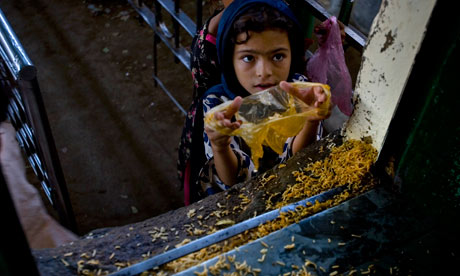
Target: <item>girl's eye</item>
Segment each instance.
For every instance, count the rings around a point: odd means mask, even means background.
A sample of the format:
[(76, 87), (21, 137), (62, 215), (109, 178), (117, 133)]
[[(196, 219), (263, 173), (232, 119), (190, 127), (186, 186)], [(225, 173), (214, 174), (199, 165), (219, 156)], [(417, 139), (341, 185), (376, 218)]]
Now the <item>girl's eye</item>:
[(275, 54), (273, 58), (273, 60), (278, 62), (283, 60), (284, 59), (284, 55), (282, 54)]
[(247, 56), (245, 56), (241, 59), (245, 62), (248, 63), (252, 61), (253, 61), (254, 57), (249, 55)]

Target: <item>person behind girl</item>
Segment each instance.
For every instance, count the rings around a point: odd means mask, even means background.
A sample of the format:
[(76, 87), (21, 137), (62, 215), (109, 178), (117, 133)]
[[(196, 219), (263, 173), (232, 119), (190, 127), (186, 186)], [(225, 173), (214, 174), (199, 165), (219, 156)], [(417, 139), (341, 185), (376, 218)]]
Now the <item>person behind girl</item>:
[(199, 98), (211, 87), (220, 83), (221, 71), (218, 62), (216, 44), (217, 31), (220, 20), (225, 9), (234, 0), (228, 0), (218, 1), (214, 0), (214, 2), (222, 2), (223, 8), (218, 8), (210, 17), (197, 32), (192, 41), (191, 48), (191, 71), (194, 84), (193, 95), (193, 99)]
[[(221, 70), (218, 61), (216, 45), (216, 38), (219, 22), (225, 9), (233, 0), (213, 0), (212, 3), (220, 2), (224, 6), (216, 10), (197, 32), (192, 41), (191, 48), (191, 70), (193, 81), (193, 93), (192, 102), (188, 110), (185, 120), (178, 148), (177, 171), (181, 186), (184, 190), (184, 202), (186, 206), (192, 202), (198, 200), (196, 187), (191, 187), (190, 183), (195, 181), (197, 173), (190, 174), (191, 171), (195, 172), (201, 168), (200, 164), (204, 162), (204, 153), (202, 147), (202, 132), (194, 132), (194, 129), (203, 129), (201, 110), (201, 98), (206, 91), (213, 86), (219, 84), (221, 80)], [(198, 108), (200, 110), (197, 115)]]
[[(222, 126), (235, 129), (240, 126), (242, 122), (232, 121), (233, 116), (238, 110), (243, 97), (261, 91), (279, 84), (282, 89), (298, 97), (309, 105), (318, 106), (326, 100), (326, 95), (320, 86), (308, 89), (296, 89), (286, 81), (306, 81), (305, 77), (296, 73), (304, 71), (304, 54), (302, 34), (298, 23), (289, 7), (282, 0), (234, 0), (225, 10), (220, 20), (216, 44), (219, 61), (222, 71), (221, 84), (215, 86), (208, 90), (202, 98), (203, 114), (219, 104), (230, 100), (234, 100), (233, 104), (224, 112), (218, 113), (214, 116), (220, 121)], [(250, 150), (241, 138), (226, 136), (207, 128), (203, 131), (204, 149), (206, 159), (198, 172), (197, 181), (190, 185), (199, 184), (201, 188), (199, 194), (203, 196), (227, 189), (234, 184), (244, 181), (255, 175), (254, 166), (250, 158)], [(272, 167), (277, 163), (283, 162), (298, 151), (314, 141), (319, 130), (320, 121), (328, 116), (310, 117), (299, 134), (295, 137), (289, 138), (286, 142), (283, 154), (279, 156), (268, 148), (264, 148), (264, 153), (258, 173)]]

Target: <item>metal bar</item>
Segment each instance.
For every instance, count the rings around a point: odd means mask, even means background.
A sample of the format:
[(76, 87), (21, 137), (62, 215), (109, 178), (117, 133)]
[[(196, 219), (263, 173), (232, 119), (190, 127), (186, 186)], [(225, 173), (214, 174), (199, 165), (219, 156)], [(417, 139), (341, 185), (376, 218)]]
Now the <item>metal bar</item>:
[[(173, 19), (174, 35), (174, 46), (176, 49), (180, 47), (180, 28), (179, 23), (176, 19), (172, 13), (171, 15)], [(178, 0), (174, 0), (174, 14), (177, 14), (180, 8), (180, 1)], [(179, 61), (177, 57), (174, 58), (175, 62), (178, 63)]]
[[(157, 46), (158, 48), (158, 40), (159, 38), (157, 34), (155, 33), (154, 32), (153, 47), (153, 69), (155, 77), (157, 74), (158, 76), (158, 68), (157, 57), (158, 51)], [(155, 87), (159, 86), (155, 78), (154, 83)]]
[(54, 188), (56, 200), (54, 206), (58, 212), (61, 224), (73, 231), (77, 233), (77, 227), (73, 211), (68, 193), (64, 176), (49, 123), (41, 93), (38, 85), (37, 78), (30, 81), (25, 81), (19, 80), (19, 86), (22, 93), (22, 98), (27, 111), (28, 119), (33, 129), (33, 133), (36, 139), (37, 152), (43, 160), (44, 165), (46, 169), (50, 185)]
[(157, 29), (156, 25), (157, 23), (155, 14), (146, 6), (142, 4), (141, 7), (139, 7), (132, 2), (132, 0), (127, 0), (131, 5), (133, 8), (144, 20), (154, 31)]
[(339, 19), (343, 24), (348, 25), (349, 23), (350, 18), (354, 3), (354, 0), (343, 0), (342, 3), (338, 17), (338, 21)]
[(189, 35), (193, 37), (195, 35), (197, 28), (197, 24), (194, 23), (183, 11), (178, 8), (177, 7), (177, 12), (176, 10), (175, 3), (170, 0), (157, 0), (167, 12), (173, 16), (174, 20), (178, 22), (186, 31)]
[(328, 199), (344, 190), (344, 187), (339, 187), (320, 194), (269, 212), (263, 214), (248, 220), (224, 229), (199, 239), (193, 241), (179, 248), (176, 248), (136, 264), (112, 274), (114, 276), (136, 275), (154, 267), (159, 266), (211, 245), (229, 238), (244, 232), (245, 231), (256, 227), (264, 223), (275, 219), (283, 212), (294, 211), (297, 206), (305, 206), (309, 202), (314, 204), (317, 200), (321, 202)]
[(188, 70), (191, 70), (190, 59), (190, 52), (183, 47), (175, 48), (169, 40), (162, 34), (158, 32), (157, 33), (158, 36), (162, 41), (171, 51), (181, 62)]
[(52, 191), (52, 190), (47, 184), (45, 181), (41, 181), (41, 185), (44, 192), (51, 204), (54, 205), (54, 202), (51, 195)]
[(3, 13), (0, 8), (0, 50), (1, 48), (0, 54), (5, 62), (12, 72), (13, 75), (16, 80), (18, 79), (31, 80), (36, 77), (36, 70), (31, 61), (25, 52), (20, 42), (11, 27)]
[[(55, 201), (53, 206), (58, 213), (61, 224), (74, 231), (77, 230), (75, 219), (68, 194), (64, 176), (62, 170), (40, 90), (36, 76), (36, 68), (31, 62), (22, 46), (9, 24), (2, 11), (0, 9), (0, 50), (2, 75), (5, 79), (1, 82), (7, 90), (13, 94), (12, 102), (16, 100), (23, 103), (24, 113), (26, 118), (21, 118), (21, 113), (18, 118), (24, 120), (16, 120), (16, 129), (27, 123), (31, 130), (27, 132), (22, 128), (23, 133), (22, 142), (30, 145), (27, 154), (32, 154), (28, 159), (39, 167), (34, 167), (36, 172), (42, 175), (43, 180), (48, 182), (55, 192)], [(32, 150), (32, 144), (36, 145), (33, 153)]]
[(158, 84), (159, 84), (162, 89), (173, 102), (180, 110), (184, 115), (187, 115), (187, 113), (186, 111), (180, 104), (173, 96), (164, 85), (159, 78), (155, 75), (153, 75), (153, 77)]
[[(346, 39), (350, 44), (350, 45), (359, 50), (362, 51), (367, 39), (365, 35), (351, 26), (345, 26)], [(308, 6), (311, 11), (313, 15), (321, 21), (328, 19), (331, 15), (318, 3), (314, 0), (304, 0)]]

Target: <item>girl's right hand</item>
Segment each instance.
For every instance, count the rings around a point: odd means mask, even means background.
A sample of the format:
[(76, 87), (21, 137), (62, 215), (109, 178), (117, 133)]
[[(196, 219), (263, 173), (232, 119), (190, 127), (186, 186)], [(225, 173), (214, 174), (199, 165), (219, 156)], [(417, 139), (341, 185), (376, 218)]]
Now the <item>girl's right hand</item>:
[[(238, 129), (241, 125), (242, 121), (236, 121), (232, 122), (232, 118), (238, 111), (240, 107), (242, 102), (242, 98), (238, 96), (234, 99), (232, 104), (224, 111), (215, 113), (214, 117), (218, 122), (221, 127), (227, 128), (231, 131)], [(214, 151), (218, 151), (227, 149), (230, 144), (231, 140), (231, 136), (225, 135), (219, 132), (205, 126), (205, 130), (211, 143), (211, 145)]]

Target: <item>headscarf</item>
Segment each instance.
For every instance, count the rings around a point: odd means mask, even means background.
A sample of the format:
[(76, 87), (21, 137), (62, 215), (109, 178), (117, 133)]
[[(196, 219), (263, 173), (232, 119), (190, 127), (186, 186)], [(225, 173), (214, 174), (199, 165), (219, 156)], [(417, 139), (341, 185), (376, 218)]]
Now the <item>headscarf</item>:
[(298, 71), (302, 69), (298, 66), (303, 63), (304, 50), (303, 52), (302, 34), (300, 26), (294, 14), (285, 2), (281, 0), (235, 0), (226, 8), (220, 20), (216, 41), (217, 53), (222, 71), (221, 84), (215, 86), (209, 89), (207, 93), (224, 93), (228, 98), (232, 99), (238, 96), (244, 97), (250, 95), (240, 84), (235, 74), (232, 60), (234, 47), (233, 43), (230, 36), (230, 31), (235, 20), (250, 8), (256, 5), (264, 4), (273, 7), (294, 22), (293, 34), (289, 34), (292, 58), (289, 79)]

